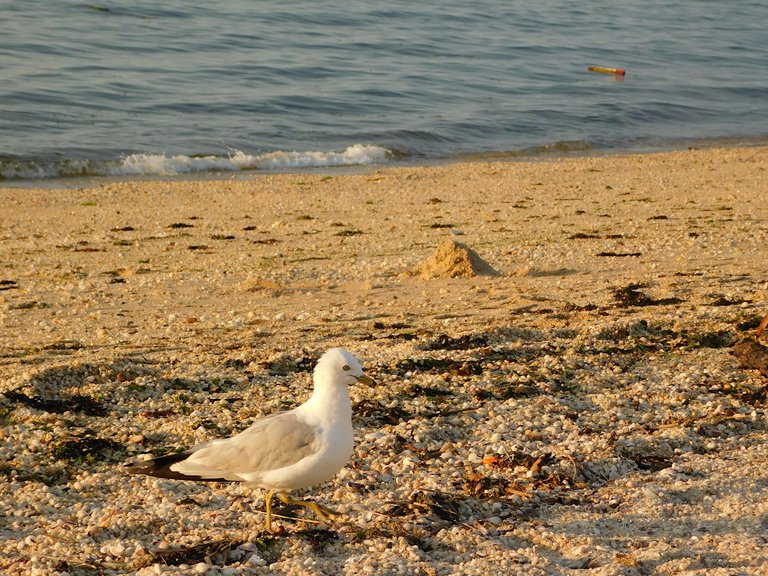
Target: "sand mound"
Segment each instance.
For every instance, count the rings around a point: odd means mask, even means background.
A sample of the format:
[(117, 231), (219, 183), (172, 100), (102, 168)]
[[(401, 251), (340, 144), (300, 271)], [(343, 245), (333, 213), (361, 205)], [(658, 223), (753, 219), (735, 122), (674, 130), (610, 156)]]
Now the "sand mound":
[(286, 289), (281, 285), (273, 281), (250, 277), (236, 285), (236, 290), (242, 292), (257, 292), (264, 291), (270, 293), (274, 296), (280, 295)]
[(443, 278), (466, 278), (480, 275), (495, 276), (499, 274), (494, 268), (480, 257), (477, 253), (467, 246), (446, 238), (437, 248), (431, 257), (411, 270), (410, 274), (424, 279)]

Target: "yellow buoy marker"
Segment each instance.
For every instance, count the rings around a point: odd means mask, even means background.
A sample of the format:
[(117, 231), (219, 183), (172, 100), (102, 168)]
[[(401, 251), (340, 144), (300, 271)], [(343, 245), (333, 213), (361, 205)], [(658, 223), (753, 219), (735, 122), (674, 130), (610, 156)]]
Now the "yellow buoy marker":
[(593, 66), (589, 66), (588, 69), (589, 71), (601, 73), (612, 74), (623, 76), (625, 75), (625, 70), (623, 69), (603, 67)]

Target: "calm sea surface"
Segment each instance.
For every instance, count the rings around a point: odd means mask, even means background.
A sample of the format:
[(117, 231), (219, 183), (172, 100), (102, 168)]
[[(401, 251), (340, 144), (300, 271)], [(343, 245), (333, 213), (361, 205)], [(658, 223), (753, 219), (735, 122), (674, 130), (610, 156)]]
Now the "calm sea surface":
[[(130, 0), (83, 2), (64, 0), (0, 0), (0, 179), (50, 178), (87, 174), (129, 175), (263, 169), (289, 170), (312, 166), (428, 161), (470, 155), (649, 149), (712, 139), (763, 140), (768, 133), (768, 1), (749, 1), (507, 0), (334, 1), (276, 0)], [(624, 68), (626, 77), (588, 72), (587, 66)]]

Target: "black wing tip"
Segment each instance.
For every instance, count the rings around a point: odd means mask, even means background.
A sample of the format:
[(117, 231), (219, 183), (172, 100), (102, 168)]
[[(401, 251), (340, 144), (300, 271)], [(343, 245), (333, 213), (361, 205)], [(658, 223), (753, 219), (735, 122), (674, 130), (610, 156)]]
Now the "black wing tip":
[(149, 460), (135, 463), (126, 463), (125, 470), (132, 474), (139, 474), (166, 479), (182, 480), (202, 482), (230, 482), (230, 480), (219, 478), (205, 478), (195, 475), (189, 475), (171, 470), (170, 467), (174, 464), (182, 461), (192, 454), (192, 450), (183, 452), (155, 457)]
[(191, 452), (183, 452), (154, 457), (144, 461), (127, 463), (125, 466), (126, 471), (132, 474), (141, 474), (164, 478), (189, 478), (177, 472), (170, 470), (170, 466), (184, 460), (189, 456)]

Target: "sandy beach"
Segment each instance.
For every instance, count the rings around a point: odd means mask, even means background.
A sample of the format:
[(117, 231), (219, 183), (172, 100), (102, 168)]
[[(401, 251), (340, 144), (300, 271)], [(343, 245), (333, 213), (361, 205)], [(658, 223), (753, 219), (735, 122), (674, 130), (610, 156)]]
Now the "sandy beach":
[[(0, 569), (3, 574), (574, 574), (629, 575), (659, 574), (756, 575), (768, 571), (768, 432), (765, 419), (767, 377), (742, 365), (732, 352), (733, 343), (750, 338), (768, 309), (768, 147), (748, 147), (597, 157), (372, 169), (356, 174), (241, 175), (230, 179), (100, 182), (78, 189), (0, 188)], [(121, 464), (142, 454), (169, 452), (240, 431), (260, 416), (297, 405), (309, 396), (313, 363), (325, 349), (342, 345), (360, 358), (378, 386), (352, 389), (356, 454), (336, 479), (303, 495), (345, 512), (335, 524), (319, 525), (303, 510), (282, 510), (277, 534), (264, 533), (264, 493), (233, 484), (196, 484), (128, 475)]]

